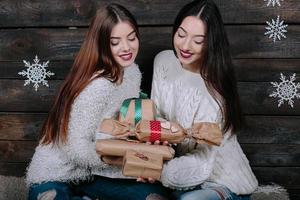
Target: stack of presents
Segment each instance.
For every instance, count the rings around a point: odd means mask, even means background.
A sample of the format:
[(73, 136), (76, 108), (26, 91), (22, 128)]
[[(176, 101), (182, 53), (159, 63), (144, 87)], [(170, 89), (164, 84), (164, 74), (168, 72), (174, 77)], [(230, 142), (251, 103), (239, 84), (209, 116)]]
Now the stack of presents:
[[(97, 135), (99, 136), (96, 142), (96, 150), (102, 160), (108, 164), (122, 165), (122, 172), (124, 176), (135, 177), (151, 177), (159, 181), (164, 161), (171, 160), (174, 156), (175, 152), (171, 145), (182, 142), (185, 138), (193, 139), (199, 144), (206, 143), (212, 145), (220, 145), (222, 138), (221, 130), (217, 124), (204, 122), (200, 123), (195, 123), (190, 129), (185, 129), (177, 123), (161, 119), (156, 119), (156, 106), (152, 100), (144, 98), (132, 98), (124, 101), (120, 109), (119, 116), (115, 119), (104, 119), (99, 126)], [(148, 142), (152, 143), (156, 141), (164, 142), (167, 141), (168, 145), (152, 145)], [(116, 163), (116, 160), (123, 162)]]

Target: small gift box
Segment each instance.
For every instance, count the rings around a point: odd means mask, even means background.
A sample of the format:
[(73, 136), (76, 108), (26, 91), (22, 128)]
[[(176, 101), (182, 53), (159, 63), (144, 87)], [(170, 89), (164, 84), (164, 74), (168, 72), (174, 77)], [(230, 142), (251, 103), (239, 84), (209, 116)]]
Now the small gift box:
[(127, 151), (124, 157), (123, 164), (123, 169), (122, 171), (124, 176), (139, 177), (143, 177), (147, 178), (150, 177), (159, 180), (160, 178), (161, 173), (163, 164), (163, 159), (161, 155), (154, 153), (145, 152), (141, 151), (134, 151), (130, 150), (128, 151)]
[(121, 122), (126, 122), (135, 125), (141, 120), (154, 120), (156, 113), (155, 105), (153, 101), (149, 99), (145, 99), (138, 98), (134, 99), (126, 99), (123, 103), (121, 108), (120, 111), (118, 119)]
[(117, 156), (121, 157), (125, 156), (126, 152), (126, 151), (131, 150), (136, 151), (140, 151), (158, 154), (162, 156), (164, 160), (171, 160), (174, 156), (175, 152), (173, 148), (169, 146), (157, 145), (149, 145), (145, 143), (141, 143), (132, 141), (119, 140), (115, 139), (101, 139), (96, 141), (96, 152), (102, 156)]

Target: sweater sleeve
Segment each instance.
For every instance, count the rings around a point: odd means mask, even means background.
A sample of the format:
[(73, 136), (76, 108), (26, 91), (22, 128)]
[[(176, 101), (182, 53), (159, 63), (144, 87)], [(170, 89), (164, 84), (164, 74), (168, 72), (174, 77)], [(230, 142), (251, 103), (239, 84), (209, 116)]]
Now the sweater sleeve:
[[(183, 190), (191, 189), (209, 179), (213, 169), (219, 147), (206, 144), (197, 144), (196, 148), (194, 148), (195, 143), (191, 140), (187, 139), (180, 145), (185, 145), (186, 150), (189, 146), (193, 146), (192, 150), (164, 164), (164, 165), (161, 177), (161, 181), (163, 185), (174, 189)], [(193, 123), (202, 122), (211, 122), (218, 123), (218, 108), (207, 98), (203, 98), (199, 103), (199, 107)]]
[(72, 106), (72, 109), (70, 114), (68, 130), (68, 138), (67, 145), (63, 146), (68, 160), (76, 165), (80, 167), (89, 168), (104, 166), (105, 164), (100, 160), (99, 156), (96, 152), (95, 145), (95, 135), (97, 127), (103, 119), (104, 112), (104, 108), (109, 104), (108, 102), (112, 100), (113, 86), (109, 81), (103, 78), (98, 78), (90, 83), (79, 95), (75, 100)]
[(153, 71), (152, 85), (151, 92), (151, 98), (154, 102), (156, 107), (157, 115), (156, 117), (159, 118), (163, 118), (160, 107), (160, 95), (159, 86), (161, 83), (160, 77), (160, 73), (159, 72), (163, 65), (161, 61), (160, 54), (158, 54), (155, 58), (154, 60)]

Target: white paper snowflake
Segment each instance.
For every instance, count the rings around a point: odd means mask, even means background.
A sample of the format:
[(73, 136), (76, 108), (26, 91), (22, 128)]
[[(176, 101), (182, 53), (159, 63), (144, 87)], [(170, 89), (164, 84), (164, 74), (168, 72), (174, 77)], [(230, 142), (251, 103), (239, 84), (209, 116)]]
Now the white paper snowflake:
[(272, 4), (273, 7), (277, 5), (280, 6), (281, 6), (280, 1), (285, 1), (283, 0), (265, 0), (263, 1), (268, 1), (267, 6), (270, 6)]
[(38, 58), (36, 54), (34, 61), (34, 63), (30, 64), (31, 63), (24, 60), (23, 61), (27, 70), (24, 70), (18, 73), (20, 75), (25, 76), (27, 77), (27, 81), (26, 79), (24, 85), (25, 86), (31, 83), (31, 81), (34, 85), (35, 90), (36, 92), (39, 86), (39, 83), (41, 83), (49, 88), (48, 81), (44, 79), (51, 76), (55, 74), (49, 71), (45, 71), (48, 66), (49, 61), (45, 62), (42, 64), (39, 63), (40, 60)]
[(268, 31), (264, 33), (266, 34), (264, 35), (269, 35), (269, 38), (273, 38), (273, 42), (276, 42), (277, 38), (279, 40), (281, 40), (281, 37), (286, 38), (285, 34), (287, 32), (286, 27), (288, 27), (288, 25), (286, 24), (284, 24), (284, 20), (280, 21), (280, 16), (278, 16), (276, 22), (273, 18), (271, 23), (267, 21), (266, 22), (268, 26), (264, 28)]
[(294, 98), (300, 98), (300, 93), (298, 93), (298, 89), (300, 89), (300, 83), (295, 83), (294, 81), (296, 80), (296, 76), (295, 72), (292, 76), (291, 75), (289, 80), (286, 80), (286, 76), (284, 76), (281, 72), (281, 79), (280, 77), (281, 82), (271, 82), (271, 84), (277, 89), (273, 93), (268, 96), (276, 98), (277, 97), (279, 98), (278, 103), (278, 107), (279, 107), (285, 102), (283, 101), (288, 101), (288, 103), (293, 109), (294, 105)]

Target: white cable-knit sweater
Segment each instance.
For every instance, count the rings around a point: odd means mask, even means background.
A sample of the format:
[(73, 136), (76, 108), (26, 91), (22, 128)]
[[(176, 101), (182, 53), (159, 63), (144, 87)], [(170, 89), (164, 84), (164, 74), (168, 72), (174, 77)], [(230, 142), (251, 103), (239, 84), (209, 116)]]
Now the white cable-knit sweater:
[[(182, 143), (178, 145), (178, 157), (164, 164), (161, 181), (165, 186), (177, 189), (187, 189), (192, 188), (200, 184), (204, 187), (213, 184), (220, 184), (227, 187), (236, 194), (251, 194), (257, 187), (258, 183), (255, 176), (250, 168), (249, 163), (238, 142), (235, 134), (230, 137), (230, 132), (224, 133), (224, 138), (220, 147), (207, 145), (197, 145), (195, 149), (195, 143), (191, 140), (186, 140)], [(222, 120), (220, 108), (217, 103), (209, 93), (201, 76), (198, 74), (185, 70), (171, 49), (160, 53), (156, 57), (154, 63), (154, 72), (152, 86), (151, 98), (155, 101), (160, 115), (167, 120), (177, 122), (185, 128), (190, 128), (194, 122), (212, 122), (217, 123), (222, 127)]]
[(26, 181), (28, 185), (50, 181), (59, 181), (66, 182), (84, 180), (88, 179), (93, 173), (107, 175), (113, 177), (123, 177), (120, 168), (107, 165), (101, 161), (95, 150), (95, 136), (96, 130), (100, 122), (105, 118), (110, 118), (114, 116), (120, 108), (122, 103), (125, 99), (139, 96), (141, 79), (141, 73), (136, 63), (124, 69), (124, 74), (123, 81), (119, 86), (104, 78), (98, 78), (92, 81), (78, 96), (72, 105), (68, 127), (68, 133), (67, 144), (60, 147), (49, 145), (39, 145), (36, 149), (31, 162), (27, 170)]

